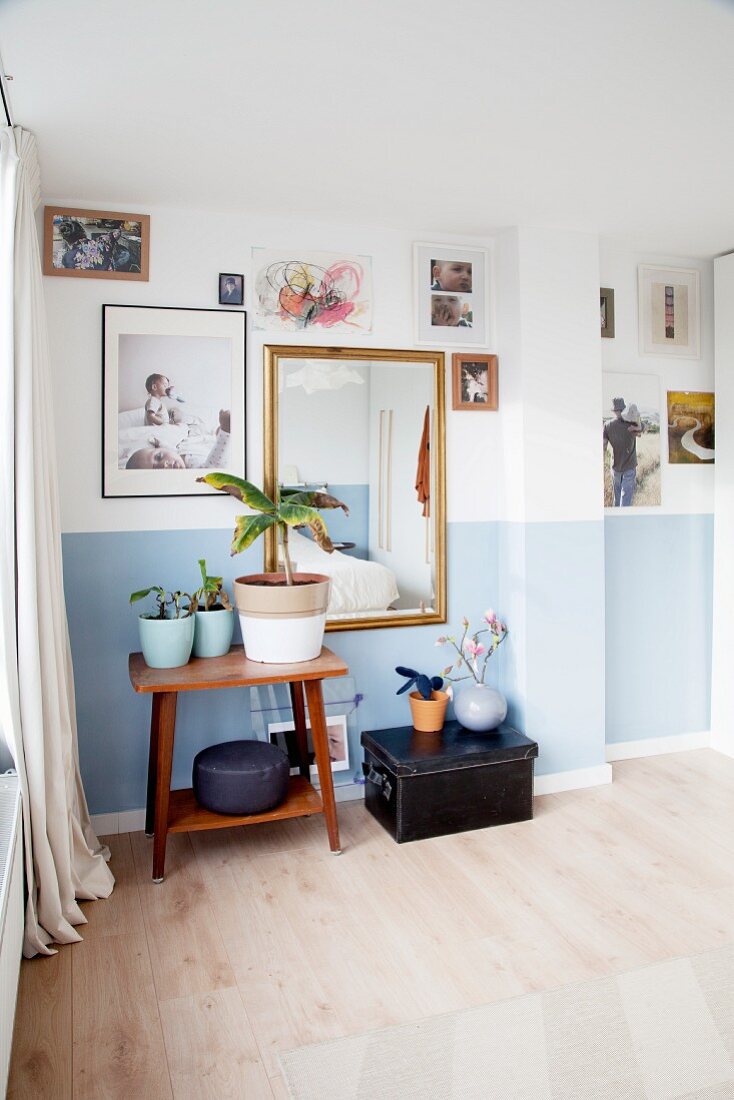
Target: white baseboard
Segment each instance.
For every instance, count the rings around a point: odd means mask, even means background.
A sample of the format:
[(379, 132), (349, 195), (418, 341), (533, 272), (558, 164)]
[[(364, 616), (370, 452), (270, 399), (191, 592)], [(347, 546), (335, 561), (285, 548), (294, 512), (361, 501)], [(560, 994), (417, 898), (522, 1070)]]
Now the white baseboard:
[(534, 781), (534, 792), (535, 796), (550, 794), (602, 785), (612, 782), (612, 770), (610, 764), (604, 764), (593, 767), (535, 776)]
[[(105, 836), (138, 831), (143, 831), (145, 824), (145, 808), (134, 810), (91, 815), (92, 826), (97, 836)], [(348, 783), (335, 786), (335, 797), (337, 802), (356, 800), (364, 797), (364, 784), (354, 783)]]
[(697, 749), (711, 747), (712, 743), (711, 731), (704, 731), (623, 742), (606, 744), (606, 758), (608, 762), (647, 757)]

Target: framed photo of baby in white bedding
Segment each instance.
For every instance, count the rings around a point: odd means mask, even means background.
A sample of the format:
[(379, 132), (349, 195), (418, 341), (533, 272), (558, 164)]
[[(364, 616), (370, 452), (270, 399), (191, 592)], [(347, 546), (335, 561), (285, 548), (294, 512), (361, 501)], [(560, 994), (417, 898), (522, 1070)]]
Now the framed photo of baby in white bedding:
[(102, 497), (140, 497), (220, 495), (196, 480), (208, 469), (219, 469), (245, 478), (245, 399), (246, 315), (243, 311), (162, 307), (103, 305), (103, 370)]

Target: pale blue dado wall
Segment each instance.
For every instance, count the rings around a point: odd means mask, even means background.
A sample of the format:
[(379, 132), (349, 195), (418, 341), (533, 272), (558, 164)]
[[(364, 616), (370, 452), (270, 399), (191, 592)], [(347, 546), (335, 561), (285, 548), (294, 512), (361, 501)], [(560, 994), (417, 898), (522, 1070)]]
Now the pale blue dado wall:
[[(350, 746), (353, 768), (334, 777), (338, 783), (350, 782), (362, 759), (358, 732), (407, 723), (407, 703), (394, 694), (400, 682), (393, 669), (402, 662), (437, 673), (448, 661), (447, 650), (434, 647), (436, 636), (458, 626), (465, 613), (474, 621), (491, 605), (504, 615), (521, 595), (523, 606), (500, 653), (490, 666), (489, 683), (501, 685), (510, 703), (509, 719), (539, 741), (538, 775), (596, 766), (600, 759), (587, 731), (598, 726), (605, 700), (598, 683), (606, 681), (606, 740), (616, 742), (693, 732), (709, 728), (712, 595), (713, 519), (708, 515), (606, 517), (605, 522), (512, 524), (503, 522), (451, 523), (448, 529), (450, 623), (446, 626), (333, 633), (326, 642), (349, 663), (356, 691), (365, 696), (357, 711), (357, 731)], [(202, 530), (64, 534), (63, 541), (65, 586), (75, 672), (81, 770), (92, 813), (137, 809), (144, 806), (150, 700), (133, 693), (127, 674), (127, 653), (139, 649), (136, 614), (127, 604), (128, 592), (151, 583), (195, 584), (197, 557), (205, 556), (212, 571), (222, 572), (229, 585), (237, 574), (260, 567), (258, 549), (230, 559), (228, 530)], [(249, 693), (236, 690), (187, 695), (179, 701), (173, 786), (189, 786), (192, 757), (205, 745), (248, 735), (251, 730)], [(521, 593), (511, 593), (511, 561), (523, 548), (528, 564), (528, 582)], [(575, 690), (569, 694), (554, 672), (560, 654), (572, 667)], [(596, 573), (600, 540), (604, 540), (606, 595)], [(606, 631), (606, 669), (599, 669), (598, 634)], [(523, 676), (532, 677), (529, 693)]]
[(605, 520), (606, 626), (606, 740), (613, 743), (710, 730), (711, 663), (713, 604), (713, 514), (630, 515), (608, 515)]

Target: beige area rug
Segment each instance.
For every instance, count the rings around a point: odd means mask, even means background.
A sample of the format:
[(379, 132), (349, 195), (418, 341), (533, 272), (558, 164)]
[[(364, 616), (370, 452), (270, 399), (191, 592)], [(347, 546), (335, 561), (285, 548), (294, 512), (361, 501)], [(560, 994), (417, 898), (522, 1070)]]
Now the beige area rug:
[(295, 1100), (459, 1100), (495, 1098), (505, 1100), (622, 1100), (682, 1098), (705, 1100), (734, 1098), (734, 945), (543, 993), (536, 993), (403, 1025), (298, 1049), (281, 1055), (284, 1076)]

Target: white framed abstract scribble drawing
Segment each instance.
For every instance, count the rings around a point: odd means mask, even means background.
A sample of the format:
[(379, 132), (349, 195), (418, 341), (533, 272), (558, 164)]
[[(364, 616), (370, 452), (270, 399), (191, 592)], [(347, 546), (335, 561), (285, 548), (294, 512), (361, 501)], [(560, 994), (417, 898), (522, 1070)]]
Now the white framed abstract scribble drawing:
[(254, 328), (263, 331), (312, 332), (321, 334), (331, 332), (370, 332), (372, 328), (372, 278), (370, 257), (328, 252), (252, 248), (255, 296)]

